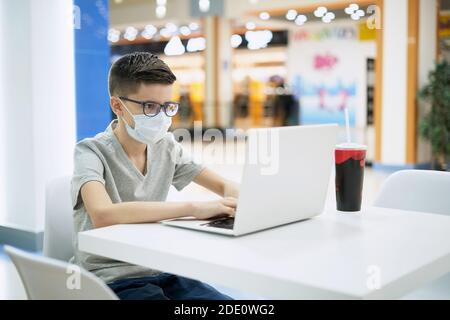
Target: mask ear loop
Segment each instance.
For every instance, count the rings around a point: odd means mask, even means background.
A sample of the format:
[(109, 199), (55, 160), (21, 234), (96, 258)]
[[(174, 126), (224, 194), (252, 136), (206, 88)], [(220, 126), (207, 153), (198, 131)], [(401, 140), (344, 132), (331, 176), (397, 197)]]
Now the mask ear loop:
[[(117, 98), (125, 109), (131, 116), (133, 119), (134, 117), (134, 116), (125, 105), (123, 101), (118, 97)], [(124, 122), (130, 127), (132, 126), (128, 124), (124, 117), (121, 117)]]

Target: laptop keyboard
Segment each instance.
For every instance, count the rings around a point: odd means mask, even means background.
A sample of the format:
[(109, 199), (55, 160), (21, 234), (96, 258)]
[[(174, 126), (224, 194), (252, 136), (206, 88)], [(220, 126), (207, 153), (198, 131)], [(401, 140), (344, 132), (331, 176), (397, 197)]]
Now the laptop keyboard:
[(233, 229), (234, 225), (234, 217), (228, 217), (224, 218), (221, 218), (205, 224), (204, 225), (211, 227), (221, 228), (228, 229)]

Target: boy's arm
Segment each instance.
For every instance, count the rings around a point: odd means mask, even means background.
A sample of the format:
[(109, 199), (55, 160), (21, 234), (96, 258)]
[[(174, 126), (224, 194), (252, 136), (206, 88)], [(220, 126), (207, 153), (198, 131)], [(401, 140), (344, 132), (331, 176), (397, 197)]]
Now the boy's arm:
[(239, 185), (232, 181), (226, 179), (217, 174), (211, 170), (206, 168), (200, 172), (193, 181), (198, 184), (219, 195), (223, 197), (231, 197), (237, 199), (239, 195)]
[(95, 228), (104, 227), (117, 224), (146, 223), (188, 216), (193, 216), (199, 219), (206, 219), (218, 216), (234, 215), (237, 201), (233, 198), (226, 198), (215, 201), (203, 202), (126, 202), (113, 204), (103, 184), (97, 181), (89, 181), (82, 186), (81, 191), (81, 195), (85, 208), (88, 213)]

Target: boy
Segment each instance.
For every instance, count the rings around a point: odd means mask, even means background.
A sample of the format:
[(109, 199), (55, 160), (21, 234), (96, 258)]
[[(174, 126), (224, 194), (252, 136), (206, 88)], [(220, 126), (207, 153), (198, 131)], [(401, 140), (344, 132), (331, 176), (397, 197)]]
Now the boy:
[[(168, 66), (154, 54), (142, 52), (122, 56), (110, 69), (109, 80), (110, 106), (117, 117), (104, 132), (100, 133), (93, 138), (85, 139), (76, 145), (74, 158), (75, 166), (71, 189), (74, 213), (75, 234), (81, 231), (118, 224), (149, 223), (171, 218), (190, 216), (203, 219), (224, 215), (234, 216), (238, 191), (237, 185), (222, 178), (208, 169), (196, 164), (186, 155), (171, 133), (167, 132), (171, 124), (171, 118), (178, 112), (178, 104), (171, 101), (173, 84), (176, 78)], [(74, 240), (75, 254), (71, 261), (90, 271), (107, 283), (120, 299), (231, 299), (210, 286), (198, 281), (77, 251), (77, 236)], [(180, 190), (192, 181), (224, 197), (218, 201), (200, 202), (165, 202), (171, 184)]]

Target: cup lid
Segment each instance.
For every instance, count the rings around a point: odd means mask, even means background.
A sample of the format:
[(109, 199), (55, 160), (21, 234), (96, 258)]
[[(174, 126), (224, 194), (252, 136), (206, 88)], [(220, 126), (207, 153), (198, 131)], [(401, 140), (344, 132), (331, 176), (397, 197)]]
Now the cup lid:
[(343, 143), (336, 145), (336, 149), (345, 150), (367, 150), (367, 146), (362, 144), (354, 143)]

